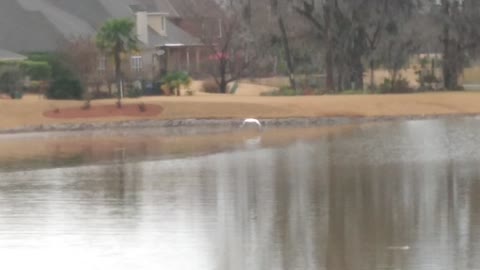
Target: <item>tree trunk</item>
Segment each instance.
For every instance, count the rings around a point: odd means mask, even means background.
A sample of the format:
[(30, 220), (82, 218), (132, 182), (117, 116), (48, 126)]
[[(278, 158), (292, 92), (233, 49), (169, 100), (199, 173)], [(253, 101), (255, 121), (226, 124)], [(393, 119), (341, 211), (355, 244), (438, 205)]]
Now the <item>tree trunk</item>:
[(121, 73), (121, 64), (120, 49), (118, 43), (115, 49), (114, 55), (115, 73), (116, 82), (118, 99), (119, 103), (121, 100), (121, 82), (122, 78)]
[(333, 41), (331, 25), (332, 13), (331, 11), (332, 7), (330, 3), (325, 8), (326, 13), (325, 20), (326, 43), (325, 65), (326, 79), (326, 90), (329, 92), (335, 92), (335, 87), (333, 71), (333, 63), (334, 65), (333, 56), (333, 52), (334, 48)]
[(369, 65), (370, 71), (370, 85), (369, 87), (371, 91), (374, 91), (375, 89), (374, 74), (375, 68), (375, 64), (373, 59), (370, 59)]
[(219, 86), (220, 93), (224, 94), (227, 93), (228, 82), (227, 79), (227, 65), (226, 60), (222, 60), (224, 59), (220, 60), (219, 70), (220, 76), (220, 81), (218, 86)]
[(110, 80), (108, 80), (107, 85), (109, 93), (109, 97), (113, 96), (112, 95), (112, 84)]
[[(443, 36), (443, 48), (444, 52), (443, 59), (443, 64), (442, 68), (443, 70), (443, 74), (444, 86), (446, 90), (453, 90), (457, 88), (458, 84), (457, 63), (458, 59), (456, 59), (456, 54), (453, 53), (454, 45), (450, 37), (450, 26), (448, 21), (444, 23)], [(450, 17), (450, 3), (445, 0), (443, 2), (443, 11), (445, 17)]]
[(394, 70), (392, 73), (391, 80), (390, 92), (395, 92), (395, 88), (398, 74), (398, 71)]
[(228, 93), (227, 92), (228, 84), (224, 77), (222, 77), (220, 83), (219, 88), (221, 89), (219, 89), (222, 94)]
[(337, 86), (336, 90), (339, 92), (343, 91), (344, 89), (344, 70), (340, 68), (339, 67), (336, 73), (337, 77), (337, 82), (336, 86)]
[(355, 88), (351, 90), (363, 90), (364, 88), (364, 77), (363, 79), (364, 68), (362, 63), (360, 57), (355, 57), (354, 62), (352, 66), (351, 82), (349, 82), (354, 84), (348, 87), (350, 87)]
[(445, 89), (450, 90), (452, 89), (452, 78), (453, 74), (452, 73), (451, 67), (450, 46), (449, 27), (446, 22), (444, 26), (443, 47), (444, 52), (443, 55), (443, 64), (442, 68), (444, 85)]
[(278, 21), (279, 27), (281, 31), (282, 38), (282, 42), (284, 49), (288, 72), (290, 85), (290, 88), (296, 91), (297, 89), (296, 81), (295, 76), (295, 71), (290, 49), (288, 38), (285, 25), (282, 16), (279, 16)]

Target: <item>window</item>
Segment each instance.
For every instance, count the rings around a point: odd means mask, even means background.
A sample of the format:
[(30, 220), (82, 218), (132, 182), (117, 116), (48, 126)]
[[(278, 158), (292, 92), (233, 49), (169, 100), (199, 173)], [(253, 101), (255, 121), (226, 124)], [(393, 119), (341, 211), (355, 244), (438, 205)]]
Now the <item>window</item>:
[(97, 67), (97, 71), (101, 72), (105, 72), (106, 68), (106, 57), (103, 55), (102, 55), (98, 57), (97, 62), (98, 60)]
[(162, 16), (161, 19), (161, 29), (162, 33), (165, 33), (166, 31), (166, 20), (165, 16)]
[(132, 56), (131, 59), (131, 67), (132, 71), (139, 72), (142, 70), (143, 66), (142, 56)]

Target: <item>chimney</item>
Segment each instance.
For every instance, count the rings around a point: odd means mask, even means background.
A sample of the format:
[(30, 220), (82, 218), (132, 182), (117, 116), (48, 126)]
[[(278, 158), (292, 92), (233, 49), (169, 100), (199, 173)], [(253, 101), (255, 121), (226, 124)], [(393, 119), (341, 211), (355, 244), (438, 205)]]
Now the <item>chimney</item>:
[(138, 39), (145, 44), (149, 44), (148, 33), (148, 13), (144, 11), (138, 11), (140, 12), (136, 12), (136, 28)]

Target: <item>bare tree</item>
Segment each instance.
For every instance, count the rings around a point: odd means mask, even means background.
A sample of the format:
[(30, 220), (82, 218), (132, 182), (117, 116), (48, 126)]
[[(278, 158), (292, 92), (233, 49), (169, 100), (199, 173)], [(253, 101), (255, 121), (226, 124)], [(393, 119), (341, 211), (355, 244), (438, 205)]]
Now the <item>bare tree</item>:
[(274, 24), (276, 29), (272, 33), (278, 33), (278, 40), (281, 45), (284, 59), (286, 64), (289, 81), (291, 89), (297, 89), (297, 84), (295, 75), (296, 69), (296, 64), (294, 60), (294, 55), (292, 44), (295, 42), (292, 42), (295, 38), (292, 32), (298, 32), (302, 30), (298, 26), (298, 19), (291, 15), (292, 3), (287, 0), (270, 0), (267, 4), (270, 12), (270, 16), (274, 16)]
[(397, 85), (397, 81), (399, 78), (399, 71), (406, 66), (410, 58), (419, 48), (418, 40), (415, 38), (419, 35), (415, 30), (415, 28), (408, 25), (404, 25), (398, 28), (391, 29), (380, 49), (380, 58), (384, 67), (388, 70), (390, 77), (390, 85), (388, 91), (390, 92), (394, 92)]
[(98, 58), (99, 54), (94, 40), (92, 37), (84, 36), (79, 36), (70, 39), (65, 43), (61, 49), (61, 53), (64, 57), (68, 66), (72, 70), (82, 83), (87, 88), (92, 80), (93, 81), (97, 75)]
[(368, 59), (372, 77), (375, 66), (374, 55), (390, 26), (404, 23), (406, 16), (397, 16), (397, 14), (406, 14), (411, 11), (414, 4), (411, 0), (364, 0), (360, 1), (348, 0), (326, 0), (322, 1), (310, 0), (296, 0), (295, 9), (313, 25), (324, 45), (324, 53), (327, 90), (334, 91), (343, 89), (351, 84), (358, 89), (363, 88), (364, 61)]
[(455, 90), (459, 88), (458, 78), (462, 73), (466, 63), (467, 55), (474, 53), (479, 47), (480, 33), (477, 26), (480, 22), (480, 2), (472, 0), (441, 0), (439, 9), (431, 9), (437, 13), (437, 20), (441, 21), (443, 26), (442, 33), (440, 34), (443, 48), (443, 79), (445, 88), (451, 90)]
[(335, 89), (333, 69), (334, 61), (334, 34), (333, 27), (333, 11), (335, 0), (326, 0), (321, 2), (302, 0), (295, 4), (295, 10), (309, 21), (316, 28), (318, 36), (323, 40), (324, 44), (325, 55), (324, 57), (326, 77), (326, 85), (327, 91), (334, 91)]
[(206, 35), (203, 38), (203, 42), (209, 50), (209, 55), (204, 64), (205, 69), (214, 79), (221, 93), (227, 93), (229, 83), (245, 78), (254, 73), (254, 65), (262, 55), (261, 52), (263, 46), (257, 46), (259, 42), (253, 38), (245, 22), (245, 16), (251, 16), (245, 11), (244, 6), (234, 6), (232, 5), (223, 21), (222, 28), (222, 36)]

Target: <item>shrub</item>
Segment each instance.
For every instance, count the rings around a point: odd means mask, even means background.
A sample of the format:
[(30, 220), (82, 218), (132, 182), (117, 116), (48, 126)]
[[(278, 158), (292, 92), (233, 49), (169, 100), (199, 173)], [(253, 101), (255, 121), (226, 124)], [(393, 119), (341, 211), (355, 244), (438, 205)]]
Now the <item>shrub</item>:
[(28, 55), (28, 60), (35, 62), (45, 62), (49, 64), (50, 70), (50, 74), (53, 79), (69, 77), (67, 78), (75, 77), (73, 72), (63, 60), (61, 55), (57, 53), (33, 53)]
[[(50, 99), (81, 99), (84, 92), (84, 88), (81, 83), (80, 80), (75, 77), (74, 73), (62, 59), (61, 55), (54, 53), (34, 53), (27, 56), (30, 63), (24, 66), (24, 69), (30, 72), (33, 77), (42, 77), (50, 74), (52, 79), (52, 83), (46, 91), (46, 97)], [(48, 64), (50, 68), (46, 68)]]
[(265, 92), (260, 95), (264, 96), (293, 96), (297, 95), (297, 91), (294, 89), (292, 89), (287, 86), (284, 86), (274, 90), (267, 92)]
[(20, 62), (20, 68), (26, 75), (30, 76), (32, 80), (48, 80), (51, 76), (51, 68), (48, 62), (44, 61), (22, 61), (24, 62)]
[(202, 90), (207, 93), (219, 93), (220, 91), (220, 90), (217, 84), (214, 80), (205, 80), (202, 84)]
[(143, 96), (143, 90), (141, 88), (133, 86), (129, 86), (127, 89), (127, 91), (126, 96), (130, 98), (137, 98)]
[(191, 84), (192, 80), (188, 73), (184, 72), (174, 72), (166, 75), (163, 79), (163, 81), (165, 88), (170, 90), (171, 91), (176, 91), (173, 93), (179, 96), (180, 94), (180, 88), (183, 86), (187, 87)]
[(414, 91), (414, 90), (409, 84), (408, 80), (400, 76), (399, 78), (394, 81), (396, 82), (394, 82), (389, 78), (384, 79), (384, 81), (379, 87), (380, 92), (383, 93), (410, 93)]
[(144, 104), (143, 102), (139, 104), (138, 107), (140, 112), (145, 112), (147, 109), (146, 104), (145, 106), (145, 102)]
[(92, 99), (109, 99), (114, 97), (115, 96), (107, 92), (101, 91), (94, 91), (90, 93), (91, 100)]
[(190, 89), (189, 88), (186, 92), (187, 96), (193, 96), (194, 95), (194, 91)]
[(47, 98), (52, 99), (82, 99), (84, 90), (79, 80), (72, 78), (56, 78), (47, 90), (46, 94)]
[(30, 93), (37, 94), (42, 92), (42, 88), (44, 87), (45, 82), (43, 81), (31, 81), (29, 86), (25, 88), (25, 92)]
[(163, 95), (168, 96), (170, 96), (172, 93), (172, 89), (171, 89), (167, 86), (166, 85), (162, 85), (161, 88)]
[(91, 101), (92, 100), (88, 99), (86, 101), (85, 99), (83, 106), (82, 105), (82, 110), (89, 110), (91, 107)]
[(22, 76), (22, 75), (21, 71), (14, 67), (10, 67), (0, 71), (0, 90), (6, 93), (7, 93), (11, 94), (19, 89)]
[(419, 84), (419, 86), (418, 90), (421, 91), (430, 91), (435, 90), (437, 89), (440, 82), (440, 81), (434, 74), (430, 73), (426, 74), (422, 74), (422, 72), (417, 72), (417, 81)]

